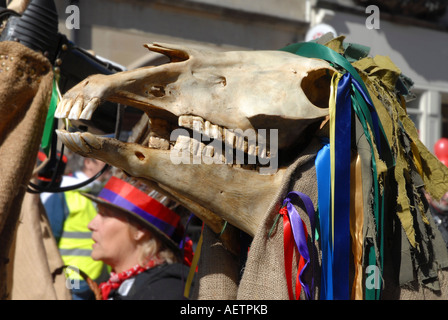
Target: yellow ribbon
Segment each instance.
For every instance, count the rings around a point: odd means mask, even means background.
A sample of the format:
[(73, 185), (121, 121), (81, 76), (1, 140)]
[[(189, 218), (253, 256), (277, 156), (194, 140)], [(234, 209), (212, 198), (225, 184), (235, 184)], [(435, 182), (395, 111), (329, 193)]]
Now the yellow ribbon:
[(189, 273), (187, 277), (185, 286), (184, 291), (184, 297), (188, 299), (190, 294), (191, 285), (192, 285), (193, 278), (195, 274), (199, 259), (201, 251), (201, 249), (203, 241), (203, 231), (202, 229), (200, 237), (197, 244), (196, 251), (194, 254), (191, 266), (190, 265)]
[(334, 197), (335, 165), (335, 133), (336, 111), (336, 104), (337, 90), (339, 81), (342, 76), (342, 73), (334, 73), (331, 80), (329, 103), (330, 133), (329, 131), (330, 145), (330, 154), (331, 182), (331, 207), (330, 205), (331, 214), (332, 246), (330, 247), (334, 247)]

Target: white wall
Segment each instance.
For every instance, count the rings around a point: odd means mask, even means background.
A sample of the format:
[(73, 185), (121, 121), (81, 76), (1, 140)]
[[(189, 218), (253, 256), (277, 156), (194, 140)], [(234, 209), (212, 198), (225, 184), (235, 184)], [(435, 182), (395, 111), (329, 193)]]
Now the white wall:
[[(222, 3), (214, 0), (162, 1), (79, 0), (80, 18), (80, 29), (75, 31), (78, 39), (77, 43), (84, 48), (91, 49), (100, 55), (124, 65), (128, 65), (148, 53), (143, 49), (142, 44), (154, 41), (204, 45), (230, 50), (235, 48), (260, 49), (279, 49), (291, 43), (303, 40), (309, 23), (303, 20), (306, 0), (285, 0), (277, 1), (269, 0), (242, 2), (226, 0)], [(62, 28), (68, 0), (56, 0)], [(71, 34), (66, 30), (60, 30), (67, 34)]]

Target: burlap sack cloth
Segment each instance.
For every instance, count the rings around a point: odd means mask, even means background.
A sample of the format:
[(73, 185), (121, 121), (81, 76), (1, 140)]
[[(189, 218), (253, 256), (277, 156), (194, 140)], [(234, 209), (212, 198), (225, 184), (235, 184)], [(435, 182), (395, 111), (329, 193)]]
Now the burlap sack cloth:
[[(50, 272), (63, 264), (51, 234), (49, 225), (42, 210), (38, 195), (24, 195), (35, 165), (52, 91), (53, 72), (49, 61), (42, 55), (16, 42), (0, 42), (0, 188), (0, 298), (31, 299), (45, 299), (68, 298), (64, 276), (60, 277), (53, 283)], [(25, 197), (27, 202), (22, 205)], [(14, 245), (14, 239), (17, 234), (17, 238)]]
[[(283, 226), (281, 220), (277, 223), (274, 231), (269, 237), (269, 232), (279, 211), (281, 205), (288, 192), (295, 190), (304, 193), (310, 197), (315, 207), (317, 203), (317, 191), (316, 176), (314, 168), (314, 159), (321, 145), (316, 139), (307, 147), (293, 164), (289, 166), (285, 174), (282, 186), (279, 190), (271, 190), (277, 194), (276, 199), (266, 211), (265, 218), (258, 231), (252, 241), (241, 279), (239, 280), (240, 272), (239, 268), (240, 264), (239, 259), (231, 255), (223, 246), (216, 235), (206, 227), (204, 234), (204, 239), (195, 287), (193, 298), (202, 299), (252, 299), (261, 300), (288, 299), (287, 285), (285, 276), (283, 240)], [(316, 254), (310, 254), (315, 266), (320, 266), (320, 258), (316, 253), (317, 244), (313, 247), (309, 241), (309, 251)], [(308, 230), (312, 229), (307, 215), (300, 207), (296, 207)], [(314, 268), (314, 284), (320, 283), (319, 268)], [(305, 279), (310, 280), (312, 275), (312, 268), (308, 268)], [(318, 296), (318, 288), (314, 287), (315, 296)], [(294, 276), (297, 271), (297, 265), (293, 270)]]
[[(295, 162), (287, 170), (282, 188), (272, 192), (277, 192), (277, 198), (266, 211), (266, 216), (252, 242), (244, 269), (240, 270), (240, 261), (225, 249), (216, 234), (206, 227), (204, 233), (204, 241), (194, 290), (193, 299), (217, 300), (232, 300), (236, 299), (249, 300), (287, 300), (288, 296), (284, 265), (283, 236), (283, 227), (280, 220), (270, 238), (268, 234), (282, 203), (288, 192), (293, 190), (303, 192), (311, 198), (316, 209), (317, 193), (317, 188), (314, 162), (317, 152), (321, 147), (320, 143), (314, 140)], [(387, 299), (419, 300), (424, 299), (448, 299), (448, 275), (445, 269), (439, 272), (438, 288), (430, 288), (421, 284), (416, 274), (411, 275), (413, 280), (401, 286), (398, 281), (396, 261), (400, 258), (392, 256), (396, 254), (394, 246), (391, 242), (387, 254), (384, 278), (385, 289), (382, 298)], [(319, 292), (321, 259), (318, 241), (313, 247), (309, 241), (308, 245), (309, 251), (315, 250), (311, 256), (313, 268), (309, 268), (305, 275), (305, 281), (309, 284), (314, 283), (312, 289), (315, 299), (319, 299)], [(445, 247), (436, 227), (431, 222), (431, 227), (435, 235), (433, 241), (440, 249)], [(295, 206), (307, 226), (307, 230), (311, 230), (308, 216), (300, 207)], [(291, 276), (294, 284), (297, 267), (295, 267)], [(404, 255), (408, 254), (405, 245), (400, 253)], [(398, 231), (396, 236), (401, 237), (402, 233)], [(351, 275), (353, 275), (353, 265), (351, 264)], [(446, 267), (446, 259), (441, 263)], [(302, 290), (301, 299), (305, 299)], [(240, 280), (240, 272), (244, 273)], [(402, 226), (395, 226), (399, 230)], [(440, 256), (446, 256), (445, 252)]]

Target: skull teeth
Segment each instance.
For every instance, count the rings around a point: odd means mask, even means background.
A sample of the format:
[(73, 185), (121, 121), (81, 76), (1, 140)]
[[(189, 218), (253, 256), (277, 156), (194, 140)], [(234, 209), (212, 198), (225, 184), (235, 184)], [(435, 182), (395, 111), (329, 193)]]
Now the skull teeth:
[[(254, 157), (268, 158), (270, 153), (266, 151), (266, 146), (260, 147), (248, 142), (244, 135), (238, 133), (233, 130), (212, 123), (198, 116), (184, 115), (178, 117), (178, 126), (190, 129), (211, 139), (215, 139), (223, 142), (228, 146)], [(100, 104), (100, 98), (93, 98), (89, 100), (85, 100), (81, 97), (74, 99), (62, 99), (56, 108), (55, 115), (56, 118), (67, 118), (71, 120), (77, 120), (81, 119), (90, 120), (94, 112)], [(192, 138), (183, 136), (179, 136), (174, 146), (174, 150), (187, 150), (195, 157), (203, 157), (224, 163), (235, 165), (225, 158), (224, 152), (217, 152), (214, 148)], [(159, 118), (156, 123), (152, 118), (150, 121), (152, 132), (151, 136), (147, 138), (147, 143), (148, 147), (159, 149), (168, 150), (173, 148), (168, 139), (165, 131), (163, 127), (166, 123)], [(91, 141), (86, 141), (77, 133), (71, 133), (58, 131), (58, 135), (63, 142), (75, 151), (82, 153), (90, 152), (92, 147), (95, 148), (94, 139)]]
[[(259, 146), (255, 144), (258, 139), (254, 136), (246, 136), (239, 130), (231, 130), (214, 124), (197, 116), (183, 115), (178, 118), (178, 126), (193, 130), (193, 137), (186, 135), (179, 135), (172, 149), (178, 157), (185, 157), (185, 163), (189, 163), (191, 155), (193, 158), (193, 163), (200, 163), (200, 161), (208, 164), (215, 163), (226, 164), (235, 167), (251, 169), (255, 169), (259, 166), (256, 162), (256, 157), (265, 159), (269, 159), (270, 154), (266, 147), (265, 139), (257, 141), (263, 143)], [(209, 143), (209, 138), (216, 139)], [(198, 139), (204, 139), (204, 143)]]
[(195, 139), (188, 136), (179, 135), (173, 148), (172, 149), (173, 152), (178, 152), (178, 156), (186, 157), (186, 163), (190, 163), (190, 155), (194, 156), (193, 157), (193, 163), (222, 164), (226, 163), (230, 165), (234, 165), (233, 162), (226, 161), (225, 155), (221, 152), (217, 152), (213, 146), (207, 145)]
[(63, 144), (73, 151), (81, 154), (88, 153), (92, 150), (91, 149), (81, 136), (81, 133), (77, 132), (73, 133), (70, 133), (64, 130), (56, 130), (56, 134)]
[(223, 141), (231, 147), (244, 152), (251, 156), (255, 156), (258, 154), (264, 158), (266, 158), (268, 155), (264, 147), (264, 153), (258, 153), (259, 149), (260, 148), (253, 143), (249, 143), (244, 136), (236, 133), (232, 130), (214, 124), (207, 120), (205, 120), (197, 116), (183, 115), (178, 118), (178, 126), (187, 128), (191, 129), (208, 137), (212, 139), (217, 139)]
[(100, 103), (100, 98), (94, 98), (88, 101), (84, 101), (82, 97), (81, 97), (74, 100), (70, 99), (62, 99), (59, 103), (56, 109), (55, 114), (55, 118), (67, 118), (71, 120), (77, 120), (81, 119), (90, 120), (94, 112)]
[(152, 136), (150, 138), (149, 136), (148, 146), (151, 148), (166, 150), (169, 150), (170, 146), (169, 141), (163, 138)]

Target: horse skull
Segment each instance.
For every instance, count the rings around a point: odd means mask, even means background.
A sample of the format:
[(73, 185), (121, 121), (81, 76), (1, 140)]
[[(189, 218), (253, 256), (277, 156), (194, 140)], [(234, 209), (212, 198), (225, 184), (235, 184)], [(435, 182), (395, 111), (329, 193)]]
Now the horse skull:
[[(281, 51), (257, 51), (205, 52), (172, 45), (154, 44), (145, 46), (150, 50), (170, 57), (171, 63), (155, 67), (146, 67), (110, 75), (94, 75), (81, 82), (66, 93), (57, 108), (55, 116), (59, 118), (80, 119), (90, 119), (94, 111), (103, 100), (119, 103), (141, 109), (148, 115), (151, 132), (145, 144), (123, 142), (86, 133), (70, 133), (60, 129), (57, 134), (70, 149), (85, 156), (96, 158), (122, 169), (130, 175), (152, 181), (198, 215), (216, 231), (222, 226), (221, 218), (249, 234), (254, 235), (266, 209), (274, 197), (274, 192), (280, 184), (287, 164), (281, 160), (270, 174), (260, 174), (262, 161), (277, 159), (281, 152), (288, 153), (310, 125), (321, 122), (328, 114), (329, 83), (334, 70), (326, 61), (305, 58)], [(220, 144), (253, 157), (258, 156), (258, 163), (250, 165), (236, 165), (223, 156), (222, 150), (217, 151)], [(193, 159), (198, 155), (202, 162), (173, 163), (173, 152), (186, 149)], [(254, 145), (243, 135), (248, 132), (255, 132), (258, 144)], [(262, 137), (258, 133), (264, 130), (268, 134)], [(193, 139), (188, 135), (193, 132)], [(214, 159), (206, 164), (206, 160)]]

